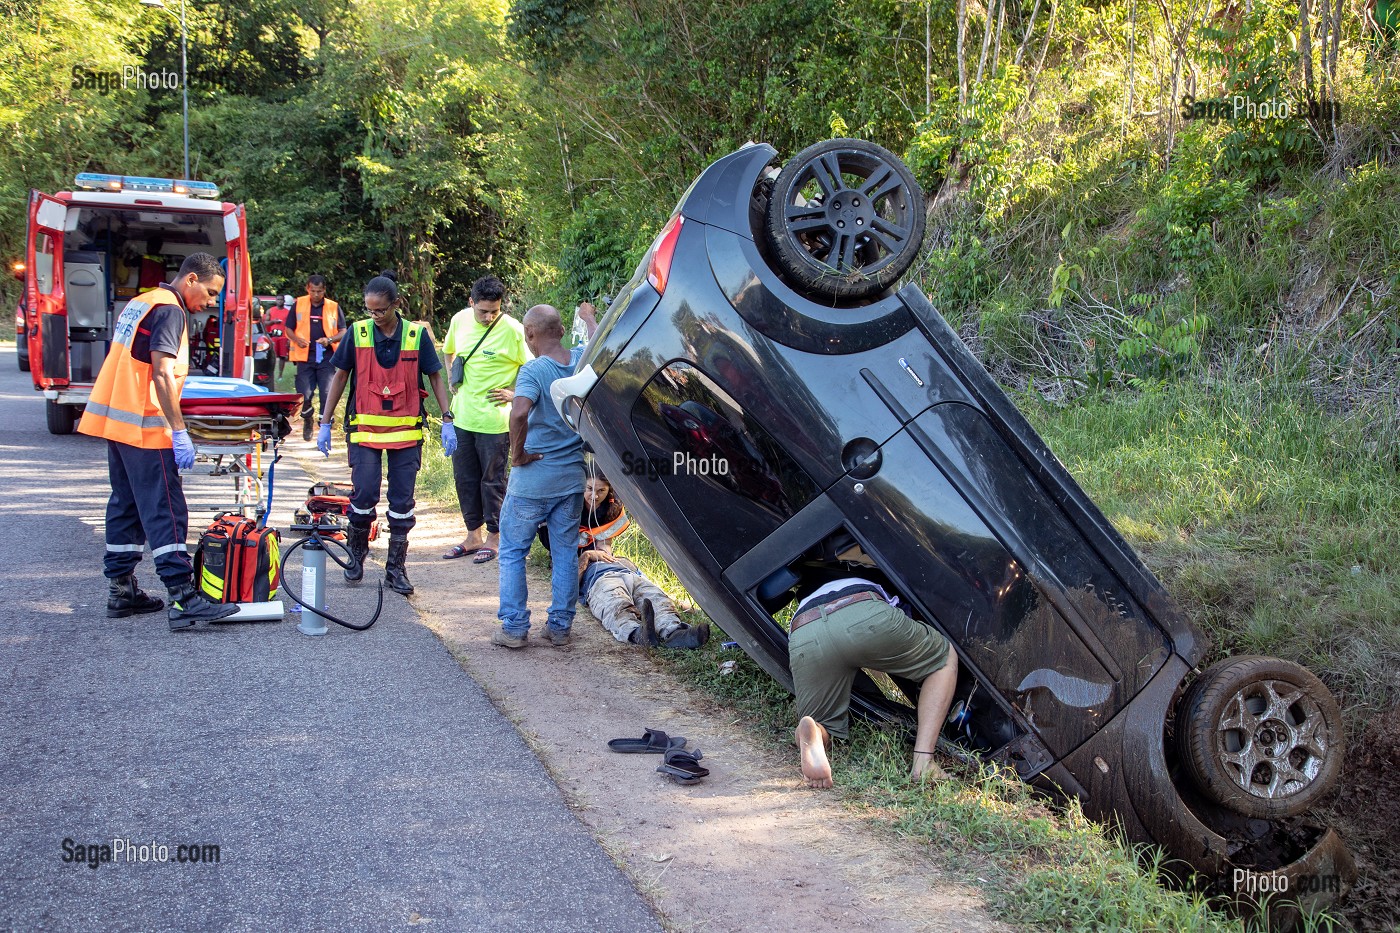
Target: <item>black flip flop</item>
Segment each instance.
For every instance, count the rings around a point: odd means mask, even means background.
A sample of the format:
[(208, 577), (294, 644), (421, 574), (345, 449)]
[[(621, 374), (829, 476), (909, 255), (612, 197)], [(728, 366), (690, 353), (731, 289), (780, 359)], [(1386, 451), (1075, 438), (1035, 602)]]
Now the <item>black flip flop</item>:
[(664, 762), (656, 768), (656, 772), (668, 775), (676, 784), (693, 785), (709, 775), (710, 771), (698, 763), (704, 754), (698, 749), (691, 751), (675, 747), (665, 753)]
[(641, 738), (619, 738), (608, 741), (608, 747), (614, 752), (630, 754), (647, 753), (663, 754), (673, 749), (683, 749), (688, 739), (679, 736), (671, 737), (664, 731), (648, 728)]

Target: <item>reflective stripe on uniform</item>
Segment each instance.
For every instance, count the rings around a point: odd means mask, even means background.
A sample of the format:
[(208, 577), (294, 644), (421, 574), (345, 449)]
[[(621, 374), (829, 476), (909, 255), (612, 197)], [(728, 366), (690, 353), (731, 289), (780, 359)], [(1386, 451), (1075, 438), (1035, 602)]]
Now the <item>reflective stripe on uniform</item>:
[(187, 545), (182, 542), (180, 543), (166, 545), (152, 550), (152, 557), (158, 557), (168, 553), (177, 552), (188, 553)]
[(84, 407), (84, 412), (145, 429), (150, 428), (162, 428), (167, 426), (167, 420), (163, 415), (155, 416), (147, 416), (106, 405), (89, 402)]
[(420, 420), (418, 416), (401, 416), (366, 414), (355, 413), (351, 418), (351, 425), (380, 426), (416, 425)]
[(105, 548), (107, 552), (128, 553), (139, 553), (143, 551), (145, 547), (145, 543), (131, 544), (116, 544), (108, 543)]
[(414, 511), (412, 510), (406, 513), (398, 513), (390, 510), (385, 514), (392, 519), (406, 519), (414, 517)]
[(374, 515), (374, 509), (372, 508), (366, 509), (358, 507), (352, 504), (350, 507), (353, 512), (364, 515)]
[(112, 342), (129, 347), (134, 339), (140, 321), (151, 307), (151, 303), (135, 298), (128, 303), (119, 315), (113, 330)]
[(422, 439), (424, 435), (421, 429), (414, 430), (382, 433), (378, 432), (352, 432), (349, 436), (349, 442), (360, 444), (381, 444), (417, 441)]

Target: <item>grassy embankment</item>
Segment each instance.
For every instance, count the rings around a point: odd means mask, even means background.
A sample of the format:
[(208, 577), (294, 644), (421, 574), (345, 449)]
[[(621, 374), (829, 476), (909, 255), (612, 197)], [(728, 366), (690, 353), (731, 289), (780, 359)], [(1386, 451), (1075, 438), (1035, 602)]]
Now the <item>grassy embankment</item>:
[[(1225, 381), (1180, 386), (1146, 396), (1106, 396), (1061, 409), (1022, 397), (1027, 415), (1112, 521), (1143, 553), (1187, 611), (1213, 635), (1219, 652), (1259, 652), (1294, 658), (1317, 670), (1342, 697), (1350, 721), (1395, 702), (1395, 685), (1374, 675), (1400, 655), (1400, 569), (1394, 556), (1400, 489), (1372, 453), (1367, 422), (1330, 416), (1280, 387)], [(1052, 810), (1014, 779), (956, 768), (960, 779), (934, 788), (908, 785), (906, 737), (870, 727), (859, 730), (838, 763), (844, 798), (900, 833), (927, 841), (958, 876), (984, 884), (999, 912), (1012, 921), (1062, 928), (1212, 930), (1240, 929), (1240, 924), (1212, 910), (1199, 897), (1167, 891), (1159, 885), (1150, 859), (1141, 861), (1075, 810)], [(781, 746), (787, 742), (792, 722), (791, 698), (746, 657), (720, 648), (718, 637), (704, 651), (664, 653), (667, 666), (747, 716), (762, 737)], [(623, 549), (674, 594), (682, 589), (642, 535), (631, 534)], [(424, 494), (444, 503), (453, 502), (449, 463), (430, 454), (421, 483)], [(734, 674), (718, 674), (719, 664), (730, 657), (740, 661)]]

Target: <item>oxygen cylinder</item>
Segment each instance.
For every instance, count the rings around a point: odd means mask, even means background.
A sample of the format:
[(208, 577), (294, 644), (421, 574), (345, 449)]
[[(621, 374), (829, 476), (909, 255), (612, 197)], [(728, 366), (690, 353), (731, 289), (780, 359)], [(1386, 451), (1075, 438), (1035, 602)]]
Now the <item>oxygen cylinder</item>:
[(327, 556), (325, 550), (318, 539), (313, 538), (305, 542), (302, 548), (303, 555), (301, 585), (301, 595), (304, 607), (298, 627), (299, 631), (308, 636), (324, 636), (328, 631), (325, 617), (318, 610), (325, 610)]

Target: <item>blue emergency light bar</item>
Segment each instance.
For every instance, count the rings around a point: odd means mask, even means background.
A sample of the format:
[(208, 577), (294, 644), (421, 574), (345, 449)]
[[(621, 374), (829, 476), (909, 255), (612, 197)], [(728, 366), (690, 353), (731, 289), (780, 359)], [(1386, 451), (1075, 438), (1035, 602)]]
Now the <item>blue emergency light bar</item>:
[(218, 199), (220, 193), (218, 186), (210, 182), (164, 178), (132, 176), (85, 172), (76, 175), (75, 186), (87, 190), (118, 192), (160, 193), (210, 199)]

